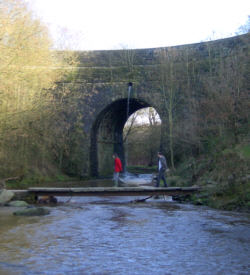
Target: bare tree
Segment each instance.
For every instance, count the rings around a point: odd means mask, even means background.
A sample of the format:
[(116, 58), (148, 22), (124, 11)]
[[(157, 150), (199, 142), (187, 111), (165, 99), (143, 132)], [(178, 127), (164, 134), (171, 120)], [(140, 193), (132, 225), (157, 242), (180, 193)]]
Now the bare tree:
[(177, 56), (176, 50), (171, 48), (168, 49), (162, 48), (159, 53), (159, 63), (160, 61), (159, 70), (160, 80), (159, 82), (160, 88), (163, 98), (164, 105), (167, 112), (168, 122), (168, 129), (169, 145), (170, 151), (171, 165), (173, 169), (175, 168), (174, 159), (174, 117), (176, 109), (177, 101), (177, 88), (175, 78), (175, 74), (174, 63)]

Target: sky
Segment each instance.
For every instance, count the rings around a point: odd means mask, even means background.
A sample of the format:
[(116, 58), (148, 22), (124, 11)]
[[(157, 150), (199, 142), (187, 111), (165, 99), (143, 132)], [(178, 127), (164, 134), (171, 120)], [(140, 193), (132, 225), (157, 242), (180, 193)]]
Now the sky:
[(228, 37), (235, 35), (240, 26), (245, 24), (250, 13), (250, 0), (25, 0), (31, 5), (32, 9), (41, 20), (48, 25), (52, 37), (55, 42), (56, 48), (70, 48), (76, 50), (100, 50), (134, 48), (150, 48), (170, 46), (194, 43)]

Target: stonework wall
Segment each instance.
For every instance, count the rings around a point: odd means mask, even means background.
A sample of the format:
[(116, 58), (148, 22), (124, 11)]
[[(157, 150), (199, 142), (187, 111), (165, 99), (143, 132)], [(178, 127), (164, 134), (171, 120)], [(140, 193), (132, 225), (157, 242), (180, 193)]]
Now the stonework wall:
[[(214, 41), (174, 47), (150, 49), (77, 52), (80, 64), (77, 73), (73, 82), (64, 84), (85, 94), (85, 99), (79, 102), (83, 115), (83, 126), (87, 141), (84, 150), (89, 152), (89, 160), (83, 164), (91, 175), (100, 176), (110, 175), (113, 170), (112, 152), (117, 150), (124, 162), (124, 156), (122, 140), (122, 131), (127, 119), (126, 113), (128, 89), (128, 82), (132, 82), (130, 115), (141, 108), (151, 106), (155, 108), (162, 120), (162, 150), (166, 151), (167, 146), (166, 139), (168, 124), (168, 116), (162, 92), (162, 82), (166, 89), (175, 89), (179, 104), (178, 116), (185, 118), (189, 109), (186, 102), (187, 97), (201, 97), (209, 79), (221, 81), (219, 77), (219, 67), (225, 64), (226, 60), (238, 58), (238, 63), (245, 65), (240, 67), (238, 74), (245, 74), (249, 68), (249, 34), (236, 37)], [(248, 83), (241, 83), (242, 87), (247, 88)]]

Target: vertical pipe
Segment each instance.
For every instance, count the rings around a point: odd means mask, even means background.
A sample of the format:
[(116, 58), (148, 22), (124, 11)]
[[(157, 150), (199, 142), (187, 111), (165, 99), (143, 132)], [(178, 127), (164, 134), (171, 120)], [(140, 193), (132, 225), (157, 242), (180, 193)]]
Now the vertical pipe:
[[(132, 86), (133, 85), (132, 82), (129, 82), (128, 85), (128, 91), (127, 106), (127, 117), (126, 117), (128, 121), (129, 115), (129, 111), (130, 97)], [(126, 139), (125, 144), (125, 160), (124, 171), (125, 173), (127, 169), (125, 168), (127, 168), (128, 158), (128, 142), (127, 144), (128, 139)]]

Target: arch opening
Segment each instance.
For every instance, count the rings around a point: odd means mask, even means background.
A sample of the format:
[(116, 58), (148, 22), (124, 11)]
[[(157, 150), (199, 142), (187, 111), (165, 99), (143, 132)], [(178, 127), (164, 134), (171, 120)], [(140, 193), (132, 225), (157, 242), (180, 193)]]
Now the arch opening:
[(113, 172), (113, 164), (112, 153), (117, 152), (121, 159), (123, 165), (125, 168), (126, 163), (123, 132), (124, 128), (129, 116), (141, 109), (152, 106), (143, 100), (132, 98), (130, 98), (129, 105), (129, 112), (127, 115), (127, 98), (123, 98), (112, 103), (102, 110), (97, 117), (93, 125), (91, 132), (90, 159), (90, 174), (95, 177), (102, 176), (110, 176)]
[(139, 110), (132, 114), (127, 121), (124, 127), (123, 133), (123, 137), (125, 152), (126, 165), (128, 167), (132, 166), (131, 169), (135, 168), (139, 166), (141, 171), (141, 167), (151, 167), (156, 164), (157, 158), (156, 152), (159, 151), (161, 140), (161, 119), (158, 113), (155, 108), (151, 107), (147, 107)]

